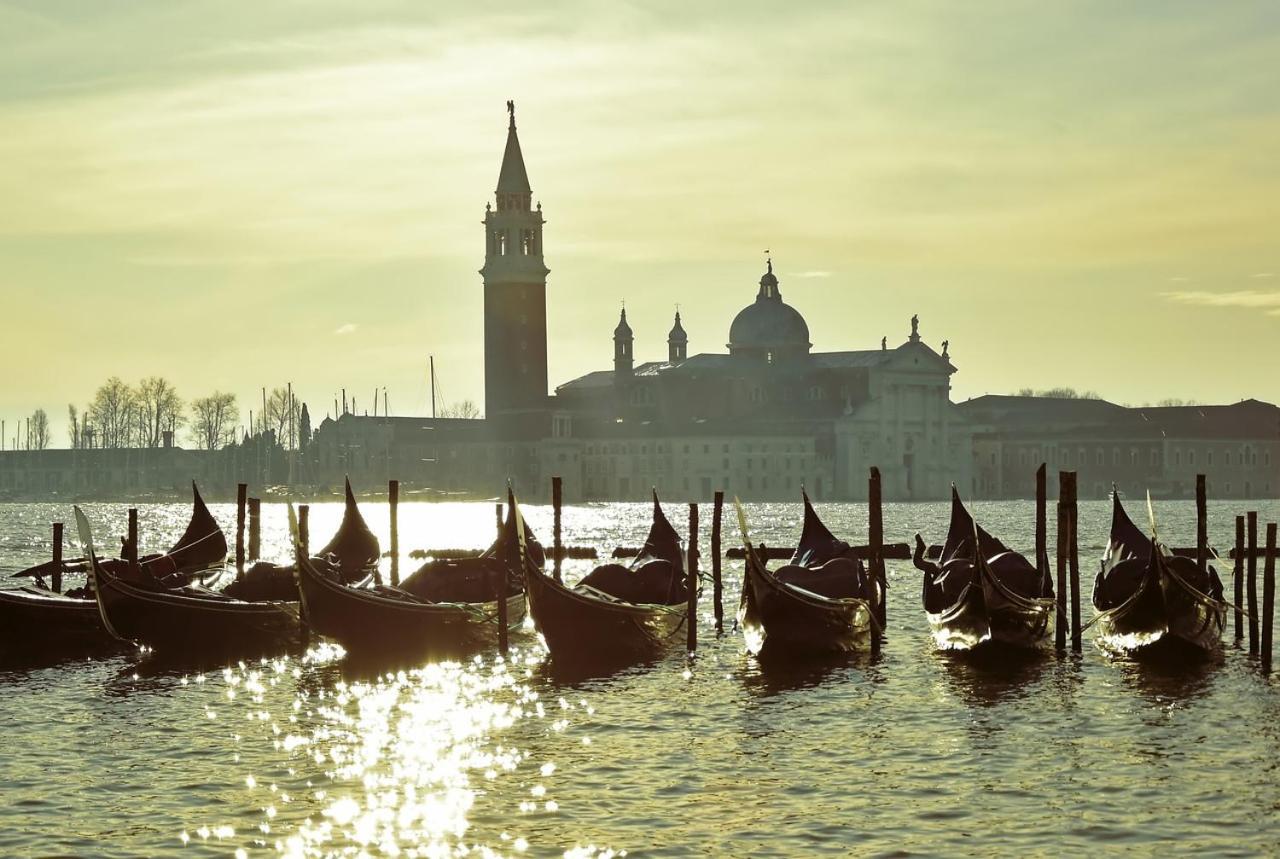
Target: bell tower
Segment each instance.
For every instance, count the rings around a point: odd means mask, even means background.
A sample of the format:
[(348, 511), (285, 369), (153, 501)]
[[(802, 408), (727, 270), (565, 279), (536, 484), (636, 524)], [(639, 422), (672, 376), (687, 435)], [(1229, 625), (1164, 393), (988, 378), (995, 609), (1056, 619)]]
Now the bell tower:
[(502, 413), (544, 408), (548, 381), (546, 309), (546, 269), (543, 258), (543, 220), (540, 203), (532, 209), (532, 194), (516, 130), (513, 101), (508, 101), (509, 125), (505, 149), (493, 203), (485, 206), (486, 255), (483, 269), (484, 311), (485, 416), (492, 418)]

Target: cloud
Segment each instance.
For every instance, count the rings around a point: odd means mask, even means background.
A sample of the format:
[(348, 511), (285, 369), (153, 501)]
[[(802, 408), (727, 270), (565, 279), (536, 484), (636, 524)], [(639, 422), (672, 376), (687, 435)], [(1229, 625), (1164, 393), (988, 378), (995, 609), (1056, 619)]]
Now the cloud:
[(1270, 272), (1260, 272), (1249, 276), (1254, 279), (1268, 279), (1274, 277), (1274, 274)]
[(1269, 291), (1255, 290), (1240, 290), (1228, 292), (1184, 291), (1165, 292), (1162, 296), (1176, 303), (1213, 307), (1233, 307), (1265, 310), (1270, 316), (1280, 316), (1280, 290)]
[(823, 279), (831, 277), (832, 273), (830, 271), (817, 270), (801, 272), (797, 276), (798, 278), (807, 279)]
[(346, 323), (335, 329), (334, 334), (340, 336), (352, 333), (357, 329), (357, 325), (353, 323)]

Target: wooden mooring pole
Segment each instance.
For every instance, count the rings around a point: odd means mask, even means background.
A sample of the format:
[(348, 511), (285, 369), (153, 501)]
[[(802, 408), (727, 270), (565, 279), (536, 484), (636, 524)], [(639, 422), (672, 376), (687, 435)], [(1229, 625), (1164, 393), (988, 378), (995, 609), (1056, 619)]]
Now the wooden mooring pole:
[(1239, 643), (1243, 638), (1243, 593), (1245, 538), (1245, 516), (1237, 516), (1235, 522), (1236, 526), (1235, 543), (1235, 556), (1233, 570), (1233, 591), (1235, 640)]
[(552, 476), (553, 531), (553, 556), (554, 560), (553, 571), (554, 579), (558, 582), (562, 582), (562, 563), (563, 553), (562, 530), (562, 514), (563, 492), (562, 476)]
[(389, 480), (388, 487), (390, 542), (390, 582), (393, 587), (398, 586), (400, 581), (399, 568), (399, 543), (398, 522), (399, 480)]
[(54, 593), (61, 593), (62, 589), (63, 534), (64, 526), (62, 522), (55, 522), (52, 526), (52, 562), (51, 585)]
[(138, 550), (139, 531), (138, 522), (138, 510), (135, 508), (128, 508), (128, 515), (127, 534), (126, 541), (126, 559), (130, 565), (137, 565), (139, 555)]
[(1057, 519), (1056, 542), (1056, 599), (1057, 609), (1055, 621), (1055, 646), (1058, 651), (1065, 651), (1067, 643), (1068, 619), (1067, 607), (1069, 598), (1067, 548), (1069, 524), (1066, 501), (1068, 493), (1068, 472), (1059, 471), (1059, 495), (1056, 509)]
[(869, 473), (868, 493), (869, 507), (869, 570), (871, 578), (877, 584), (878, 598), (872, 606), (874, 616), (871, 633), (871, 649), (873, 656), (880, 652), (887, 619), (887, 577), (884, 560), (883, 539), (882, 482), (878, 467), (871, 467)]
[(1196, 517), (1197, 521), (1196, 542), (1196, 558), (1198, 568), (1202, 574), (1206, 574), (1208, 566), (1208, 528), (1206, 474), (1196, 474)]
[(245, 566), (245, 539), (247, 492), (247, 484), (240, 482), (237, 486), (237, 501), (235, 548), (236, 576), (238, 581), (243, 578)]
[(1081, 594), (1078, 549), (1078, 499), (1077, 472), (1067, 472), (1066, 495), (1065, 501), (1067, 516), (1067, 542), (1066, 547), (1071, 596), (1071, 647), (1074, 652), (1080, 652), (1082, 648), (1081, 607)]
[(303, 557), (310, 558), (309, 543), (309, 505), (304, 504), (298, 506), (298, 541)]
[(687, 617), (686, 621), (687, 637), (686, 642), (688, 652), (693, 653), (697, 648), (697, 623), (698, 569), (699, 509), (697, 503), (689, 503), (689, 512), (687, 580)]
[(1247, 537), (1248, 541), (1247, 574), (1247, 585), (1249, 644), (1249, 651), (1251, 655), (1259, 653), (1259, 622), (1257, 576), (1257, 511), (1248, 511), (1247, 516)]
[(257, 561), (261, 556), (261, 498), (248, 498), (248, 559)]
[[(495, 597), (497, 605), (498, 647), (500, 654), (505, 658), (509, 652), (509, 640), (507, 598), (507, 580), (509, 572), (505, 566), (506, 552), (499, 552), (498, 558), (499, 563), (494, 565)], [(495, 512), (498, 540), (501, 541), (504, 534), (503, 504), (499, 501), (495, 506)]]
[(1047, 477), (1046, 464), (1041, 463), (1036, 472), (1035, 566), (1042, 580), (1051, 581), (1047, 551)]
[(1277, 543), (1277, 524), (1273, 522), (1267, 525), (1266, 534), (1266, 552), (1264, 570), (1262, 610), (1261, 658), (1262, 670), (1269, 674), (1271, 670), (1274, 614), (1275, 578)]
[(723, 594), (722, 571), (722, 524), (724, 497), (724, 491), (716, 491), (714, 495), (713, 518), (711, 538), (713, 593), (716, 633), (723, 633)]

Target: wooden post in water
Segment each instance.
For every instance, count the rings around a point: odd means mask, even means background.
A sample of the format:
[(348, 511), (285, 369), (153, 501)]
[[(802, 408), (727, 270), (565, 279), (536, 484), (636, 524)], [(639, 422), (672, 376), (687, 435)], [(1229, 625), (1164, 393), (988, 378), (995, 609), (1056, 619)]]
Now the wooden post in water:
[(1067, 557), (1069, 568), (1071, 595), (1071, 626), (1072, 650), (1079, 653), (1082, 648), (1081, 601), (1078, 548), (1077, 472), (1068, 472), (1068, 496), (1067, 500), (1068, 528)]
[(1235, 638), (1237, 642), (1243, 640), (1243, 592), (1244, 570), (1245, 536), (1245, 516), (1236, 516), (1235, 557), (1233, 571), (1233, 580), (1234, 624)]
[(399, 570), (399, 545), (398, 522), (399, 480), (390, 480), (388, 486), (390, 529), (390, 582), (393, 587), (398, 586), (400, 581)]
[(691, 653), (697, 649), (697, 619), (698, 569), (699, 508), (697, 503), (689, 503), (687, 583), (687, 617), (686, 621), (687, 637), (687, 650)]
[(139, 555), (138, 552), (138, 510), (135, 508), (128, 508), (128, 519), (126, 543), (126, 559), (130, 565), (137, 565)]
[(309, 543), (309, 505), (304, 504), (298, 506), (298, 541), (304, 558), (310, 558)]
[(509, 641), (507, 595), (507, 582), (508, 572), (502, 560), (504, 556), (500, 556), (499, 563), (494, 566), (496, 583), (495, 594), (497, 605), (498, 643), (499, 652), (505, 657), (509, 654)]
[(1196, 480), (1196, 501), (1197, 533), (1196, 537), (1197, 565), (1201, 573), (1207, 573), (1208, 559), (1208, 535), (1206, 475), (1197, 473)]
[(715, 627), (718, 634), (723, 632), (723, 595), (722, 572), (722, 524), (724, 495), (724, 491), (716, 491), (714, 495), (713, 520), (711, 538), (713, 593), (715, 620)]
[[(880, 631), (884, 631), (887, 620), (887, 579), (883, 551), (882, 485), (879, 468), (872, 466), (869, 473), (869, 548), (871, 572), (878, 585), (879, 593), (878, 603), (873, 608)], [(879, 647), (878, 635), (873, 634), (872, 651), (878, 651)]]
[[(509, 651), (508, 616), (506, 594), (506, 582), (508, 571), (498, 563), (495, 567), (495, 594), (497, 606), (498, 640), (499, 652), (505, 657)], [(495, 505), (495, 517), (498, 539), (502, 539), (504, 532), (503, 504), (499, 501)], [(499, 561), (505, 560), (506, 552), (499, 552)]]
[(1068, 621), (1067, 605), (1069, 600), (1067, 547), (1069, 527), (1066, 502), (1068, 491), (1068, 472), (1059, 470), (1059, 496), (1057, 506), (1056, 564), (1057, 610), (1055, 620), (1055, 645), (1058, 651), (1066, 651)]
[(54, 593), (61, 593), (62, 589), (63, 534), (64, 526), (60, 521), (52, 524), (52, 566), (51, 583)]
[(245, 537), (247, 494), (247, 484), (240, 482), (237, 486), (237, 510), (235, 546), (236, 577), (238, 581), (243, 578), (245, 566)]
[(1258, 653), (1259, 623), (1259, 614), (1257, 580), (1257, 515), (1256, 511), (1249, 511), (1247, 515), (1248, 544), (1247, 549), (1247, 592), (1249, 623), (1249, 651), (1251, 655)]
[(553, 526), (553, 556), (554, 560), (553, 571), (554, 578), (558, 582), (562, 582), (562, 561), (563, 553), (562, 530), (562, 508), (563, 496), (562, 477), (553, 475), (552, 480)]
[(1035, 566), (1043, 581), (1048, 578), (1051, 582), (1047, 551), (1047, 478), (1046, 465), (1042, 462), (1036, 472), (1036, 509), (1035, 532)]
[(1266, 536), (1266, 552), (1264, 570), (1262, 611), (1261, 658), (1263, 672), (1269, 674), (1271, 670), (1274, 614), (1275, 578), (1277, 543), (1277, 524), (1273, 522), (1267, 525)]
[(248, 559), (257, 561), (261, 556), (261, 498), (248, 498)]

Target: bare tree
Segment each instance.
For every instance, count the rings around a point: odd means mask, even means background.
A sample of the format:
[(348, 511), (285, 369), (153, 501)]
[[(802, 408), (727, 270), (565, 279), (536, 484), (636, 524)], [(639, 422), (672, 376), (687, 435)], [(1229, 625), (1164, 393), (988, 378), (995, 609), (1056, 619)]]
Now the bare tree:
[(465, 419), (477, 419), (480, 415), (480, 410), (477, 404), (473, 401), (469, 399), (465, 399), (443, 408), (440, 412), (440, 417), (446, 418)]
[(141, 446), (154, 448), (161, 445), (165, 431), (176, 432), (177, 428), (185, 423), (184, 404), (171, 383), (162, 377), (153, 376), (142, 379), (137, 389), (137, 400), (139, 415), (139, 426), (143, 434), (139, 441)]
[(69, 439), (72, 449), (80, 449), (82, 445), (82, 429), (78, 411), (73, 404), (68, 404), (68, 431)]
[(51, 431), (47, 414), (43, 409), (36, 409), (29, 418), (28, 431), (28, 449), (39, 450), (47, 449), (51, 441)]
[(133, 440), (135, 427), (136, 395), (132, 388), (114, 375), (96, 391), (87, 416), (96, 428), (98, 447), (107, 448), (127, 447)]
[(216, 450), (234, 441), (235, 428), (240, 416), (235, 394), (215, 391), (210, 396), (193, 400), (191, 404), (191, 430), (192, 438), (199, 447), (206, 450)]
[(293, 433), (289, 430), (298, 428), (300, 420), (300, 407), (295, 397), (291, 400), (288, 387), (277, 387), (271, 391), (267, 398), (264, 425), (267, 429), (274, 431), (277, 442), (287, 448), (292, 448), (294, 444)]
[(1060, 387), (1036, 390), (1028, 387), (1017, 391), (1015, 396), (1030, 397), (1037, 397), (1055, 399), (1102, 399), (1096, 391), (1089, 390), (1082, 392), (1070, 387)]

